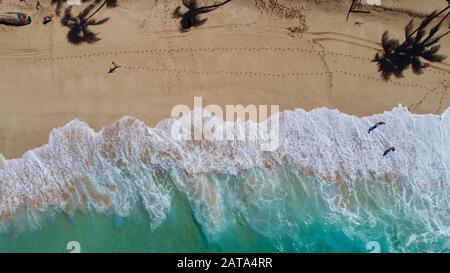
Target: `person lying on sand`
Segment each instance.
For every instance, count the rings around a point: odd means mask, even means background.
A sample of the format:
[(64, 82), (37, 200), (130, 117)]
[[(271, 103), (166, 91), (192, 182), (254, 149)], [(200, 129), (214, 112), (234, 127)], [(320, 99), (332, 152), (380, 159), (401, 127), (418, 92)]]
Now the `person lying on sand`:
[(113, 67), (109, 69), (108, 73), (114, 73), (116, 69), (120, 68), (121, 66), (116, 64), (114, 61), (112, 63)]
[(385, 125), (385, 122), (381, 121), (377, 123), (376, 124), (369, 128), (368, 133), (371, 133), (371, 131), (375, 130), (378, 126), (383, 125)]
[(384, 152), (383, 156), (387, 156), (390, 152), (394, 152), (396, 150), (395, 147), (392, 147), (388, 149)]

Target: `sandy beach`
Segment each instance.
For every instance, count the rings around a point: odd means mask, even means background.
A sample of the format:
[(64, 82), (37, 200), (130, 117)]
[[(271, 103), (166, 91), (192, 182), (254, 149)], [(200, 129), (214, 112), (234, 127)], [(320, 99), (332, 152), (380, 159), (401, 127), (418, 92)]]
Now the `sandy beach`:
[[(193, 96), (202, 96), (205, 104), (258, 104), (280, 105), (281, 110), (300, 108), (308, 110), (320, 107), (336, 108), (345, 113), (362, 116), (380, 113), (401, 104), (416, 113), (441, 113), (450, 106), (450, 59), (427, 69), (421, 76), (406, 70), (404, 78), (384, 81), (372, 60), (380, 47), (381, 36), (386, 29), (392, 36), (402, 38), (404, 27), (413, 16), (420, 17), (426, 13), (445, 6), (445, 0), (429, 0), (426, 9), (414, 7), (409, 0), (382, 1), (383, 7), (364, 7), (372, 12), (368, 14), (352, 13), (346, 22), (349, 1), (322, 0), (235, 0), (207, 15), (207, 24), (180, 34), (178, 20), (171, 17), (180, 1), (164, 0), (122, 0), (116, 8), (102, 9), (95, 18), (110, 18), (106, 24), (92, 27), (102, 40), (92, 44), (73, 45), (66, 40), (68, 29), (61, 25), (58, 17), (45, 26), (41, 23), (44, 16), (54, 14), (55, 8), (49, 1), (42, 1), (43, 8), (35, 10), (35, 1), (1, 0), (0, 11), (19, 11), (32, 16), (32, 24), (22, 27), (0, 26), (0, 152), (7, 158), (18, 157), (28, 150), (45, 144), (52, 129), (59, 127), (76, 118), (85, 121), (96, 131), (126, 115), (141, 119), (151, 126), (170, 116), (171, 108), (178, 104), (193, 105)], [(442, 54), (450, 56), (450, 35), (440, 41)], [(113, 60), (122, 66), (115, 73), (107, 74)], [(199, 1), (206, 4), (214, 1)]]

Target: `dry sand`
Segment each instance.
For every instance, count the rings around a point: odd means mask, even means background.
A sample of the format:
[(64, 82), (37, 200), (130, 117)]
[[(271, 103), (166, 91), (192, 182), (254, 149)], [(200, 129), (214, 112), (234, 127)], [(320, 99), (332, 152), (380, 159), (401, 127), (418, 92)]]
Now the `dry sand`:
[[(203, 96), (205, 104), (278, 104), (283, 109), (328, 107), (359, 116), (383, 112), (401, 103), (417, 113), (440, 113), (450, 105), (450, 66), (446, 63), (439, 64), (419, 76), (408, 71), (403, 79), (382, 80), (372, 59), (378, 49), (381, 35), (387, 29), (394, 36), (403, 37), (403, 28), (412, 16), (445, 6), (445, 0), (428, 1), (425, 7), (411, 5), (411, 0), (385, 1), (386, 8), (370, 7), (372, 14), (351, 14), (349, 22), (345, 20), (349, 1), (327, 0), (236, 0), (205, 16), (210, 20), (203, 26), (186, 33), (178, 32), (178, 21), (170, 16), (180, 1), (166, 0), (119, 0), (119, 7), (102, 10), (95, 18), (111, 17), (106, 24), (92, 28), (103, 39), (95, 44), (72, 45), (66, 41), (67, 29), (56, 19), (47, 25), (41, 24), (43, 16), (54, 13), (54, 7), (49, 6), (49, 1), (41, 1), (45, 8), (37, 11), (33, 7), (34, 1), (28, 0), (28, 5), (15, 0), (1, 0), (0, 11), (19, 11), (32, 15), (34, 20), (31, 25), (19, 28), (0, 26), (0, 152), (8, 158), (18, 157), (26, 151), (46, 143), (51, 130), (77, 118), (87, 122), (97, 130), (125, 115), (135, 116), (151, 126), (168, 117), (173, 106), (177, 104), (193, 105), (193, 96)], [(450, 56), (450, 35), (442, 41), (442, 53)], [(123, 66), (111, 75), (107, 73), (113, 60)], [(204, 4), (215, 2), (202, 0)]]

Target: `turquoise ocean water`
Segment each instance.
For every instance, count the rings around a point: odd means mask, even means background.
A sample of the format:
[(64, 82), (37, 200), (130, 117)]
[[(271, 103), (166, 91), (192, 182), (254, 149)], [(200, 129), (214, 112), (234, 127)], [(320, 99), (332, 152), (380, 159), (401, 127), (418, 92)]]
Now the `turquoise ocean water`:
[[(89, 210), (81, 210), (69, 214), (61, 211), (39, 214), (39, 226), (28, 226), (25, 221), (19, 221), (0, 236), (0, 252), (71, 252), (71, 248), (67, 249), (69, 241), (79, 242), (82, 252), (369, 252), (376, 250), (369, 245), (374, 242), (379, 245), (381, 252), (395, 252), (448, 251), (450, 237), (429, 229), (425, 220), (420, 218), (419, 211), (396, 208), (396, 193), (384, 185), (373, 181), (356, 181), (351, 187), (330, 185), (282, 168), (269, 172), (257, 169), (224, 178), (224, 173), (213, 177), (233, 182), (227, 188), (230, 192), (225, 201), (225, 219), (217, 231), (201, 222), (202, 216), (196, 215), (195, 206), (175, 190), (166, 218), (158, 227), (153, 227), (148, 214), (142, 206), (138, 205), (125, 217), (118, 216), (113, 213), (102, 213)], [(258, 194), (252, 197), (262, 200), (251, 200), (239, 195), (241, 183), (256, 178), (276, 181), (277, 188), (271, 189), (266, 199)], [(332, 197), (347, 195), (346, 207), (337, 208), (333, 205), (342, 203)], [(399, 181), (396, 186), (400, 192), (405, 190)], [(163, 183), (172, 184), (169, 179)], [(423, 237), (413, 236), (421, 233)]]

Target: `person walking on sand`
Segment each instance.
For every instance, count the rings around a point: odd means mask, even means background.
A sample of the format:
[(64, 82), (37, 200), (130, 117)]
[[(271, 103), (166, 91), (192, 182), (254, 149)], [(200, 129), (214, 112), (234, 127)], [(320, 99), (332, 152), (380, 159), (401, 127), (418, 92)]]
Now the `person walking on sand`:
[(386, 156), (391, 152), (395, 152), (396, 148), (395, 150), (395, 147), (390, 147), (390, 148), (386, 150), (383, 154), (384, 158)]
[(371, 133), (371, 131), (375, 130), (378, 126), (383, 125), (385, 125), (385, 122), (381, 121), (379, 122), (376, 123), (376, 124), (369, 128), (368, 133)]
[(113, 67), (109, 69), (108, 73), (111, 74), (109, 73), (114, 73), (116, 69), (120, 68), (121, 66), (116, 64), (114, 61), (112, 63)]
[(36, 9), (40, 10), (38, 9), (42, 8), (42, 6), (40, 2), (40, 0), (38, 0), (36, 4)]

